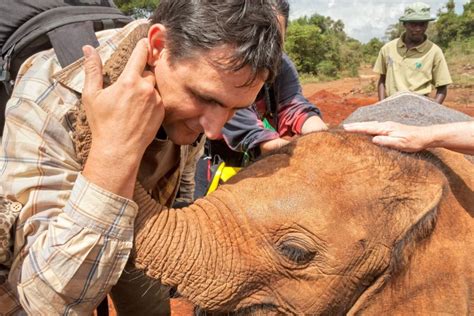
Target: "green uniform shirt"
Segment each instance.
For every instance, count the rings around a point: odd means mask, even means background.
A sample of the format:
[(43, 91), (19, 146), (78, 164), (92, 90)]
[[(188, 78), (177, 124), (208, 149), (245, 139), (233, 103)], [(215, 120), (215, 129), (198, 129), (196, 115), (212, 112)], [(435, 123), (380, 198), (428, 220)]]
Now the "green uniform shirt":
[(447, 64), (441, 49), (431, 41), (426, 40), (421, 44), (408, 50), (402, 39), (404, 35), (401, 37), (390, 42), (384, 45), (381, 49), (374, 67), (375, 72), (386, 75), (385, 84), (387, 97), (399, 91), (410, 91), (422, 95), (430, 94), (432, 86), (438, 87), (452, 83)]

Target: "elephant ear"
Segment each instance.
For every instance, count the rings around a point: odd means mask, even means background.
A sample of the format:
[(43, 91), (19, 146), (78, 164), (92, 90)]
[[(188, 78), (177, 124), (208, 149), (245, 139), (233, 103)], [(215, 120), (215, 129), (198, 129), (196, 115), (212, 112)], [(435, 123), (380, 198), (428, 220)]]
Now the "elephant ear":
[(415, 177), (397, 181), (393, 185), (394, 189), (389, 189), (390, 193), (386, 192), (380, 203), (383, 204), (381, 212), (376, 215), (382, 217), (378, 223), (383, 226), (383, 232), (379, 242), (388, 247), (389, 263), (388, 267), (381, 267), (382, 272), (375, 280), (359, 297), (347, 314), (354, 315), (360, 313), (373, 298), (389, 281), (403, 272), (408, 263), (410, 257), (416, 247), (418, 242), (430, 236), (435, 226), (439, 206), (443, 196), (445, 181), (440, 172), (430, 172), (422, 179)]

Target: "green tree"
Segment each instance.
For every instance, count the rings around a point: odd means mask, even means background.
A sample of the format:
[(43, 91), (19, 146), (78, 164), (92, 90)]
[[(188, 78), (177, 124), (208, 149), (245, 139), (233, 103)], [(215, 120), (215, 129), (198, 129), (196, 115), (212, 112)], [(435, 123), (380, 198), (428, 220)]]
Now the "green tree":
[(126, 14), (134, 17), (135, 18), (147, 18), (152, 15), (158, 4), (160, 0), (115, 0), (114, 2), (120, 10)]
[(449, 45), (449, 42), (456, 39), (460, 28), (460, 20), (455, 12), (455, 5), (454, 0), (449, 0), (445, 6), (446, 12), (438, 11), (438, 18), (435, 25), (436, 33), (433, 39), (437, 44), (446, 49)]
[(466, 39), (472, 38), (474, 34), (474, 1), (470, 0), (469, 2), (465, 4), (463, 8), (464, 8), (462, 15), (460, 17), (460, 29), (458, 33), (458, 37), (459, 36)]
[(362, 59), (361, 43), (347, 36), (344, 30), (344, 23), (340, 20), (334, 20), (316, 13), (309, 17), (305, 16), (290, 22), (287, 33), (285, 49), (294, 62), (299, 72), (327, 77), (338, 77), (342, 71), (348, 71), (350, 75), (356, 76)]
[(317, 66), (324, 56), (325, 51), (325, 47), (322, 46), (323, 39), (320, 28), (313, 24), (305, 24), (296, 22), (290, 24), (287, 31), (285, 48), (288, 54), (293, 61), (300, 72), (312, 74), (317, 74)]
[(362, 53), (363, 61), (367, 63), (374, 64), (380, 50), (384, 44), (380, 39), (376, 38), (372, 38), (369, 42), (363, 45), (362, 46)]

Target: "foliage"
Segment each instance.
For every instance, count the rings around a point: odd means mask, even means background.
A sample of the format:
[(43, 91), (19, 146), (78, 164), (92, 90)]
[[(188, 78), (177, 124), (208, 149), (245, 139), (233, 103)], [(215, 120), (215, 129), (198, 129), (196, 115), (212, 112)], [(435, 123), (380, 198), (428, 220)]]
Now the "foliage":
[(450, 42), (472, 37), (474, 34), (474, 1), (472, 0), (465, 4), (463, 12), (460, 16), (455, 13), (455, 5), (454, 0), (449, 0), (445, 7), (445, 11), (440, 11), (438, 14), (438, 18), (435, 25), (435, 33), (432, 39), (440, 46), (445, 49), (449, 47)]
[(367, 44), (363, 45), (362, 50), (363, 60), (365, 63), (374, 64), (380, 50), (384, 44), (380, 39), (376, 38), (372, 38)]
[(474, 87), (474, 37), (469, 38), (461, 39), (450, 42), (448, 49), (445, 51), (445, 55), (452, 78), (455, 85), (463, 87), (470, 88)]
[(339, 77), (342, 73), (351, 76), (357, 76), (359, 67), (362, 62), (374, 60), (382, 44), (379, 40), (373, 40), (367, 44), (362, 44), (358, 41), (346, 35), (343, 22), (339, 20), (335, 21), (330, 18), (317, 14), (315, 14), (309, 17), (305, 16), (290, 22), (287, 32), (285, 48), (288, 54), (295, 64), (299, 72), (313, 76), (319, 76), (326, 79)]
[(317, 69), (318, 73), (324, 76), (331, 77), (336, 77), (338, 69), (337, 68), (335, 64), (330, 60), (323, 60), (317, 65)]
[(126, 14), (134, 17), (135, 18), (147, 18), (151, 16), (153, 12), (156, 8), (160, 0), (115, 0), (114, 2), (120, 10)]

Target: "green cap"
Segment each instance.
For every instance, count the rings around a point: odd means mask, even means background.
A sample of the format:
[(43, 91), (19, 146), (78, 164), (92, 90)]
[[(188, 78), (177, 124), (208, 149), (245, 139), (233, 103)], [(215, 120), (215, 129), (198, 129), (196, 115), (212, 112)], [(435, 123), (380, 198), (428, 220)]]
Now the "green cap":
[(430, 15), (430, 6), (427, 4), (421, 2), (417, 2), (410, 5), (405, 8), (404, 14), (399, 20), (402, 22), (417, 22), (432, 21), (436, 19)]

